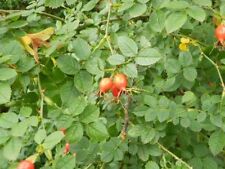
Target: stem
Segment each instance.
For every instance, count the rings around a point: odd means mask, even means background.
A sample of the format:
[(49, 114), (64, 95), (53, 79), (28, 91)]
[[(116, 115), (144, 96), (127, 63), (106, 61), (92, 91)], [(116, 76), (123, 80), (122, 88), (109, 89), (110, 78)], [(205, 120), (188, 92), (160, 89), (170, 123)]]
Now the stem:
[[(37, 12), (37, 14), (49, 17), (54, 19), (57, 20), (64, 22), (64, 19), (61, 18), (52, 14), (45, 12)], [(21, 15), (23, 11), (24, 12), (28, 10), (6, 10), (0, 9), (0, 13), (8, 13), (9, 14), (14, 13), (18, 13), (18, 15)], [(1, 21), (3, 21), (8, 19), (10, 19), (6, 17), (0, 20)]]
[(189, 169), (194, 169), (192, 167), (180, 158), (170, 151), (168, 149), (158, 142), (157, 141), (158, 146), (164, 151), (170, 155), (175, 159), (178, 161), (179, 161), (183, 164)]
[(43, 119), (43, 112), (44, 98), (44, 93), (42, 88), (39, 73), (38, 75), (38, 88), (40, 95), (41, 99), (40, 106), (40, 110), (39, 111), (41, 119)]
[(65, 22), (64, 19), (61, 18), (52, 14), (44, 12), (37, 12), (38, 14), (52, 18), (56, 20), (58, 20), (64, 22)]
[(83, 169), (87, 169), (91, 167), (92, 165), (92, 163), (91, 163), (86, 167)]
[(204, 57), (216, 68), (220, 81), (222, 87), (221, 102), (222, 104), (223, 100), (223, 99), (225, 95), (225, 86), (221, 73), (219, 69), (219, 66), (211, 59), (203, 52), (200, 46), (199, 47), (199, 48), (203, 57)]
[(122, 104), (124, 111), (124, 123), (123, 127), (121, 131), (121, 135), (120, 133), (122, 140), (125, 140), (127, 135), (127, 130), (129, 123), (129, 115), (128, 111), (131, 100), (131, 96), (129, 95), (127, 95), (127, 100), (124, 106)]
[(113, 1), (109, 0), (109, 6), (107, 18), (106, 26), (105, 35), (109, 48), (111, 52), (112, 55), (114, 53), (110, 42), (110, 36), (108, 36), (108, 32), (110, 19), (111, 11), (112, 2)]
[(106, 23), (105, 35), (104, 36), (100, 41), (97, 46), (93, 49), (92, 53), (94, 53), (97, 49), (101, 47), (101, 46), (105, 41), (106, 40), (108, 44), (111, 54), (115, 53), (113, 51), (113, 50), (112, 46), (110, 42), (110, 37), (108, 33), (109, 27), (110, 18), (111, 12), (112, 1), (110, 0), (109, 1), (109, 6), (107, 18)]

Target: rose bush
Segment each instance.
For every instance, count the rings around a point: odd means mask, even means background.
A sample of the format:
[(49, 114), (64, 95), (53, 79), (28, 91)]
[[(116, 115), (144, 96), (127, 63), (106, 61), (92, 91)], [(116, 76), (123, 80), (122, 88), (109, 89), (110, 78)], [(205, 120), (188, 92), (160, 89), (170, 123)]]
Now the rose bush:
[[(76, 168), (85, 169), (143, 169), (225, 169), (224, 159), (225, 135), (225, 87), (224, 83), (225, 73), (225, 59), (223, 31), (215, 32), (216, 28), (224, 23), (225, 15), (225, 1), (197, 0), (55, 0), (24, 1), (13, 0), (0, 2), (0, 68), (0, 169), (16, 169), (22, 161), (27, 161), (41, 169), (72, 169)], [(109, 86), (99, 92), (99, 82), (106, 77), (111, 79)], [(119, 74), (124, 77), (113, 78)]]

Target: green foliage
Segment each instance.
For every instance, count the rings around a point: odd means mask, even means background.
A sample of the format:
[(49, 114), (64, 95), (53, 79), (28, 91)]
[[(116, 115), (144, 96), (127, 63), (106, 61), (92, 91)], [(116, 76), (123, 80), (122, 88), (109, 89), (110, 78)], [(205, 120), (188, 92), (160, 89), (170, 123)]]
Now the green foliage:
[[(15, 168), (19, 162), (33, 155), (37, 156), (34, 167), (42, 169), (97, 169), (101, 168), (112, 169), (192, 169), (220, 169), (225, 168), (224, 159), (225, 135), (225, 88), (223, 80), (225, 76), (225, 68), (224, 47), (215, 40), (214, 35), (216, 24), (224, 19), (225, 1), (197, 0), (70, 0), (47, 0), (33, 1), (3, 0), (0, 5), (0, 44), (0, 165), (2, 169)], [(104, 77), (112, 77), (117, 73), (127, 74), (128, 86), (125, 92), (117, 99), (109, 92), (100, 96), (98, 86), (100, 79)], [(33, 48), (37, 46), (39, 62), (35, 61), (26, 44)], [(49, 27), (53, 27), (55, 31), (52, 37), (42, 31)], [(70, 143), (70, 150), (68, 154), (64, 154), (65, 143)], [(128, 110), (129, 121), (123, 117)]]

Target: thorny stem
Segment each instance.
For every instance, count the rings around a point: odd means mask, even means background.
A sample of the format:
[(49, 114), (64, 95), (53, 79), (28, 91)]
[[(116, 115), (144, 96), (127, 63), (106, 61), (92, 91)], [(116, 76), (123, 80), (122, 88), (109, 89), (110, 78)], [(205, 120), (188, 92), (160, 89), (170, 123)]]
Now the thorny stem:
[(37, 79), (39, 93), (40, 93), (41, 100), (40, 105), (40, 110), (39, 111), (41, 119), (43, 119), (43, 113), (44, 99), (44, 92), (41, 85), (40, 77), (38, 74), (38, 81)]
[(127, 131), (129, 123), (129, 115), (128, 111), (131, 100), (131, 97), (128, 93), (127, 95), (127, 99), (125, 105), (122, 105), (124, 110), (124, 124), (122, 129), (121, 132), (120, 137), (121, 135), (122, 140), (125, 140), (127, 135)]
[(183, 164), (189, 169), (194, 169), (192, 167), (180, 158), (176, 155), (170, 151), (168, 149), (158, 142), (157, 143), (160, 148), (161, 149), (170, 155), (175, 159), (178, 161), (179, 161)]

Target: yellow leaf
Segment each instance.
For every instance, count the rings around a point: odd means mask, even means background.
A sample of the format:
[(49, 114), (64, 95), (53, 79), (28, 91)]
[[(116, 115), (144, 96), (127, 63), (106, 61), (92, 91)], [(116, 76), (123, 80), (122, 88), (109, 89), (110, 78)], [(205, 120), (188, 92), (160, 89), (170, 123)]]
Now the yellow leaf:
[(21, 40), (23, 44), (28, 44), (28, 46), (31, 42), (32, 41), (30, 37), (26, 35), (26, 36), (21, 37)]
[(182, 38), (180, 39), (181, 43), (185, 43), (186, 44), (190, 43), (190, 39), (188, 38)]
[(30, 53), (32, 55), (34, 55), (34, 51), (29, 45), (31, 44), (32, 40), (29, 36), (25, 35), (27, 36), (20, 37), (22, 38), (20, 39), (26, 51)]
[(188, 48), (186, 44), (184, 43), (180, 43), (179, 45), (179, 49), (182, 51), (188, 51)]
[(42, 40), (43, 41), (45, 41), (49, 39), (54, 33), (54, 28), (52, 27), (48, 27), (50, 28), (47, 28), (42, 31), (36, 33), (30, 34), (28, 34), (29, 37)]

